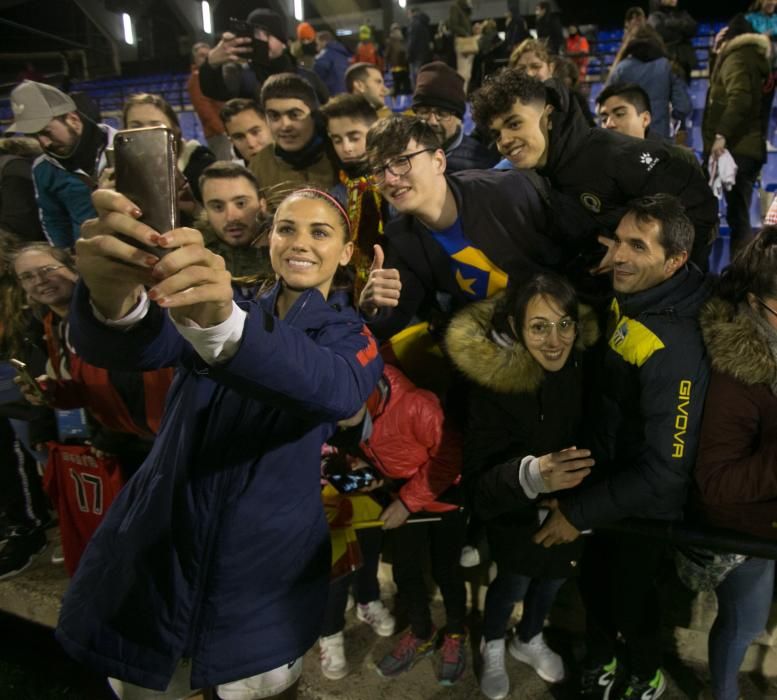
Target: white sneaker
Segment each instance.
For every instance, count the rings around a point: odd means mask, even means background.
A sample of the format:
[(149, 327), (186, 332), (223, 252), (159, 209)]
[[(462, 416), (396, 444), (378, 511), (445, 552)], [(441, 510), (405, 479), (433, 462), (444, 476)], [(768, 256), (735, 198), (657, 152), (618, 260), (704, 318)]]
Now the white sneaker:
[(517, 636), (512, 639), (508, 647), (510, 654), (517, 660), (529, 664), (542, 679), (550, 683), (557, 683), (562, 681), (565, 675), (563, 662), (560, 656), (548, 647), (544, 641), (543, 634), (539, 633), (530, 642), (522, 643)]
[(370, 625), (375, 633), (380, 636), (387, 637), (393, 635), (395, 628), (395, 619), (391, 613), (383, 604), (380, 600), (376, 600), (364, 605), (359, 603), (356, 614), (357, 619)]
[(482, 693), (491, 700), (501, 700), (509, 694), (510, 687), (509, 678), (505, 666), (505, 639), (501, 638), (487, 642), (481, 640), (480, 649), (483, 663), (480, 681), (480, 688)]
[(342, 631), (333, 635), (319, 638), (320, 651), (321, 669), (323, 674), (327, 679), (334, 680), (338, 680), (343, 678), (349, 673), (349, 668), (344, 649), (344, 637)]
[(480, 565), (480, 555), (478, 549), (469, 545), (465, 545), (462, 549), (459, 562), (461, 567), (470, 568)]

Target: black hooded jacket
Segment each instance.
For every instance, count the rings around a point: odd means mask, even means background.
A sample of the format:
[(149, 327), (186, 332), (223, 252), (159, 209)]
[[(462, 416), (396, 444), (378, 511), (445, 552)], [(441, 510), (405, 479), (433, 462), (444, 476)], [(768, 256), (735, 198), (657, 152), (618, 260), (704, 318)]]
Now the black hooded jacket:
[[(546, 165), (536, 171), (548, 178), (553, 188), (578, 200), (590, 213), (602, 229), (613, 233), (626, 210), (628, 202), (637, 197), (659, 193), (670, 193), (680, 198), (695, 229), (695, 240), (690, 259), (703, 270), (707, 269), (710, 245), (718, 223), (717, 202), (699, 168), (671, 156), (665, 147), (655, 142), (637, 139), (605, 129), (589, 127), (565, 87), (554, 80), (547, 82), (550, 102), (554, 105), (549, 136), (549, 151)], [(593, 237), (581, 253), (594, 264), (601, 254)]]
[(561, 500), (561, 510), (570, 522), (580, 530), (612, 523), (627, 517), (673, 520), (681, 518), (695, 461), (703, 407), (710, 374), (709, 363), (698, 320), (699, 312), (709, 293), (709, 287), (698, 267), (688, 265), (662, 284), (638, 293), (617, 296), (613, 302), (608, 333), (608, 344), (600, 370), (596, 403), (589, 412), (593, 422), (587, 444), (592, 449), (596, 464), (582, 488)]

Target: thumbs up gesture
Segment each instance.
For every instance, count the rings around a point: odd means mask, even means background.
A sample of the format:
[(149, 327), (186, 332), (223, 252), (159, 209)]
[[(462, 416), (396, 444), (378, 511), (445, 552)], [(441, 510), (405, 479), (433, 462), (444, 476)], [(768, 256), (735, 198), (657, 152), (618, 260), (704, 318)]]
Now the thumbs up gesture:
[(369, 316), (374, 316), (382, 307), (396, 307), (399, 303), (401, 284), (399, 271), (395, 269), (383, 269), (385, 257), (384, 252), (380, 245), (374, 245), (374, 257), (367, 282), (360, 296), (359, 306), (362, 311)]

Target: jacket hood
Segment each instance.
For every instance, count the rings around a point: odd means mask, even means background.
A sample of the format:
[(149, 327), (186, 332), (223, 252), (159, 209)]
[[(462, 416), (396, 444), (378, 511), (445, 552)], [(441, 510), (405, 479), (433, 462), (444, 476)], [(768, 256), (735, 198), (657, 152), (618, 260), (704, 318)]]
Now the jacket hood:
[(666, 56), (660, 45), (656, 41), (648, 39), (636, 39), (629, 42), (624, 51), (624, 56), (630, 56), (642, 62), (650, 62)]
[(545, 166), (537, 169), (538, 174), (550, 176), (553, 172), (557, 172), (563, 166), (564, 160), (573, 156), (591, 130), (576, 100), (572, 98), (570, 91), (558, 79), (552, 79), (545, 82), (548, 103), (553, 105), (554, 109), (550, 116), (550, 126), (547, 162)]
[[(445, 343), (448, 354), (455, 365), (468, 379), (491, 390), (502, 393), (532, 393), (538, 390), (546, 372), (531, 355), (522, 343), (498, 344), (491, 336), (492, 320), (499, 302), (504, 296), (500, 293), (488, 299), (470, 304), (453, 317), (446, 332)], [(593, 345), (600, 335), (595, 315), (591, 308), (580, 304), (579, 311), (580, 318), (575, 348), (581, 350)]]
[(351, 54), (347, 48), (340, 42), (336, 40), (332, 40), (327, 44), (326, 48), (339, 53), (346, 57), (350, 58)]
[(700, 315), (700, 321), (703, 337), (714, 369), (733, 377), (747, 385), (766, 384), (772, 387), (777, 385), (777, 361), (764, 333), (748, 314), (738, 312), (735, 306), (729, 302), (714, 296), (705, 304)]
[(735, 37), (726, 43), (723, 48), (718, 57), (718, 62), (728, 55), (732, 52), (748, 46), (754, 47), (764, 58), (768, 59), (770, 55), (770, 39), (765, 35), (757, 33), (745, 33)]

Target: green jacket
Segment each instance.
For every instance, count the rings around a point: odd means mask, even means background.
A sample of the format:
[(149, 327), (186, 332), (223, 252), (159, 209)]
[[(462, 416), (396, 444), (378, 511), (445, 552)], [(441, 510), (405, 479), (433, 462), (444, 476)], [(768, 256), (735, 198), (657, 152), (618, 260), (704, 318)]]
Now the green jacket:
[(744, 156), (764, 162), (766, 158), (764, 117), (768, 113), (763, 108), (762, 103), (764, 98), (762, 88), (770, 72), (768, 37), (759, 34), (750, 33), (741, 35), (728, 42), (718, 56), (712, 72), (702, 126), (702, 133), (705, 156), (709, 153), (717, 133), (726, 137), (726, 148), (735, 156)]
[(450, 6), (447, 27), (450, 33), (455, 37), (464, 37), (472, 35), (472, 23), (470, 19), (470, 15), (467, 10), (468, 6), (466, 0), (455, 0), (455, 2)]
[(264, 279), (274, 276), (270, 261), (269, 248), (265, 245), (261, 246), (253, 245), (238, 247), (230, 246), (219, 238), (211, 226), (206, 222), (198, 221), (196, 225), (203, 235), (205, 247), (224, 258), (227, 269), (233, 277), (252, 277), (257, 275)]

